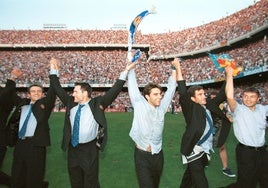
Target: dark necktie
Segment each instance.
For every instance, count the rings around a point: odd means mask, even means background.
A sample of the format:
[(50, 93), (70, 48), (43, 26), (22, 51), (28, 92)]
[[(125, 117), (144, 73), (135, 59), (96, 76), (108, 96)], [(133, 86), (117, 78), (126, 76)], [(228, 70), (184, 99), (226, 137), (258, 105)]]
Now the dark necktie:
[(198, 145), (200, 145), (206, 141), (212, 133), (213, 135), (214, 133), (214, 128), (212, 120), (210, 116), (206, 110), (205, 114), (206, 112), (206, 119), (208, 122), (210, 127), (207, 133), (203, 136), (201, 140), (199, 140)]
[(83, 107), (86, 105), (81, 105), (79, 104), (77, 111), (75, 115), (73, 129), (72, 139), (71, 142), (74, 148), (75, 147), (79, 144), (79, 129), (80, 119), (82, 106)]
[(24, 122), (22, 127), (19, 132), (19, 135), (18, 135), (20, 139), (24, 137), (26, 132), (27, 126), (30, 116), (32, 112), (32, 104), (30, 104), (30, 107), (27, 115)]
[(208, 122), (210, 127), (209, 132), (212, 134), (214, 134), (214, 128), (212, 120), (210, 116), (206, 110), (206, 118)]

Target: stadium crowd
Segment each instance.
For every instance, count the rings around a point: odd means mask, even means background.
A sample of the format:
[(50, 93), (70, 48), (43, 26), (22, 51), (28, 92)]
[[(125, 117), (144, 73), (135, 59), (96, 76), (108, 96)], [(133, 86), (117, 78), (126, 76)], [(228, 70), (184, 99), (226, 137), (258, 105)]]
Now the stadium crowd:
[[(8, 51), (2, 50), (0, 57), (1, 66), (0, 71), (0, 84), (4, 84), (12, 67), (16, 66), (23, 70), (24, 74), (22, 79), (17, 84), (39, 83), (44, 85), (49, 84), (47, 63), (51, 57), (59, 58), (63, 63), (61, 64), (60, 81), (64, 84), (72, 84), (77, 81), (83, 81), (102, 86), (106, 84), (111, 85), (119, 75), (119, 71), (125, 66), (126, 51), (118, 49), (112, 50), (73, 50), (64, 49), (51, 51), (41, 50), (20, 50)], [(165, 55), (192, 52), (209, 47), (225, 45), (227, 41), (244, 35), (251, 31), (268, 24), (268, 18), (267, 13), (268, 1), (262, 0), (251, 6), (236, 13), (216, 21), (180, 31), (157, 34), (143, 34), (139, 30), (135, 36), (135, 43), (140, 44), (149, 44), (150, 48), (149, 55), (156, 55), (160, 57)], [(124, 30), (20, 30), (0, 30), (0, 45), (11, 44), (15, 45), (18, 44), (40, 44), (45, 46), (61, 44), (99, 44), (100, 46), (104, 44), (120, 44), (125, 45), (128, 37), (128, 31)], [(268, 53), (268, 46), (266, 40), (266, 35), (263, 38), (249, 44), (226, 51), (222, 51), (222, 53), (227, 53), (236, 60), (237, 64), (243, 67), (244, 71), (252, 70), (267, 65)], [(186, 72), (184, 75), (188, 83), (195, 82), (200, 82), (206, 80), (221, 80), (223, 75), (215, 67), (207, 55), (199, 57), (194, 56), (183, 61), (182, 66), (182, 70)], [(137, 74), (138, 82), (141, 86), (146, 83), (153, 81), (164, 85), (169, 73), (171, 60), (154, 59), (148, 62), (144, 52), (138, 65)], [(108, 110), (124, 111), (131, 105), (126, 92), (122, 92), (119, 96)], [(267, 103), (267, 83), (259, 86), (259, 88), (263, 88), (263, 103)], [(102, 92), (94, 91), (97, 96)], [(58, 106), (62, 106), (59, 102)]]
[[(236, 38), (264, 25), (268, 24), (267, 8), (268, 4), (267, 0), (262, 0), (247, 8), (225, 17), (219, 20), (202, 25), (198, 27), (185, 29), (180, 31), (157, 34), (143, 34), (139, 30), (135, 35), (135, 43), (140, 44), (149, 44), (151, 48), (150, 54), (157, 54), (161, 55), (166, 54), (174, 54), (186, 52), (191, 52), (200, 49), (224, 43), (229, 40)], [(0, 44), (41, 44), (45, 45), (66, 44), (126, 44), (128, 37), (128, 30), (81, 30), (24, 30), (22, 31), (18, 30), (0, 30)]]
[[(19, 84), (32, 83), (34, 82), (44, 84), (49, 84), (46, 62), (52, 57), (56, 57), (62, 60), (61, 83), (70, 84), (79, 81), (85, 81), (91, 84), (112, 84), (119, 74), (119, 70), (121, 70), (125, 63), (126, 55), (126, 51), (120, 50), (111, 50), (80, 51), (5, 51), (1, 52), (0, 60), (2, 65), (0, 70), (1, 74), (0, 77), (1, 83), (4, 83), (10, 71), (12, 67), (16, 66), (21, 68), (25, 73), (24, 78), (18, 82)], [(227, 53), (236, 60), (237, 64), (242, 67), (244, 71), (251, 70), (267, 65), (268, 53), (268, 46), (265, 40), (259, 40), (259, 41), (231, 50), (222, 53)], [(222, 75), (216, 68), (207, 54), (206, 56), (194, 58), (186, 59), (183, 61), (182, 66), (183, 70), (188, 70), (185, 77), (188, 82), (197, 82), (214, 79), (219, 80), (221, 79)], [(138, 83), (142, 85), (150, 81), (154, 81), (163, 84), (167, 79), (170, 66), (171, 60), (153, 60), (147, 63), (145, 55), (143, 55), (139, 64), (141, 67), (137, 73), (139, 77)]]

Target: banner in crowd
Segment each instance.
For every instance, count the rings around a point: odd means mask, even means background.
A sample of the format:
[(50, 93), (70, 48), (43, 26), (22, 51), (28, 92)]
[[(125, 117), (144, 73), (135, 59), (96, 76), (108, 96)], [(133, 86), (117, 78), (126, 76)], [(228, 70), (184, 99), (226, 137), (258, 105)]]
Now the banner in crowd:
[(225, 67), (230, 66), (233, 68), (233, 76), (238, 76), (242, 71), (243, 70), (242, 67), (236, 65), (236, 63), (234, 59), (228, 54), (224, 54), (218, 55), (210, 53), (208, 53), (209, 56), (216, 68), (221, 72), (223, 72)]

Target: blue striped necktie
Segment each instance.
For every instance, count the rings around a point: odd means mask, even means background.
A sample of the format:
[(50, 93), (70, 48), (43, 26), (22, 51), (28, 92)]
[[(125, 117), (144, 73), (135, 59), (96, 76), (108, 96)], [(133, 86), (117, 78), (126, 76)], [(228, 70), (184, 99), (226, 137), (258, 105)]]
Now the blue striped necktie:
[(206, 109), (206, 119), (208, 122), (210, 128), (209, 129), (207, 133), (203, 136), (201, 140), (199, 140), (198, 145), (200, 145), (206, 141), (209, 137), (210, 135), (215, 133), (214, 126), (213, 127), (213, 122), (210, 115), (208, 113)]
[(213, 124), (213, 122), (210, 115), (209, 115), (207, 111), (206, 112), (206, 118), (209, 124), (210, 128), (210, 130), (209, 130), (211, 133), (212, 134), (216, 133), (215, 132)]
[(30, 104), (30, 107), (27, 115), (25, 119), (22, 127), (19, 132), (19, 135), (18, 135), (20, 139), (24, 137), (27, 129), (27, 125), (31, 114), (32, 112), (32, 104)]
[(74, 148), (75, 147), (79, 144), (79, 127), (80, 123), (81, 109), (86, 105), (82, 104), (84, 105), (80, 105), (79, 103), (77, 111), (75, 115), (73, 128), (73, 132), (71, 142)]

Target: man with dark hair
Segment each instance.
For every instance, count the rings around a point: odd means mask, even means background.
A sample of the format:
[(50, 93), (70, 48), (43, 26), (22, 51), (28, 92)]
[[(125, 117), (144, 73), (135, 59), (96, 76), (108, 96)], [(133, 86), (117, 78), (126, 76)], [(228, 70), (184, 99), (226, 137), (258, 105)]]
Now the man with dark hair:
[(202, 86), (191, 86), (187, 92), (186, 86), (186, 82), (183, 78), (181, 68), (179, 64), (178, 69), (178, 91), (180, 96), (179, 99), (182, 109), (183, 114), (186, 122), (186, 129), (183, 135), (181, 143), (181, 148), (180, 150), (182, 154), (183, 164), (186, 164), (187, 166), (182, 179), (180, 186), (182, 188), (187, 188), (191, 187), (200, 188), (208, 188), (208, 181), (205, 175), (204, 168), (208, 165), (208, 161), (210, 156), (210, 151), (214, 149), (212, 143), (214, 130), (212, 116), (211, 118), (211, 113), (215, 113), (218, 117), (222, 118), (223, 128), (228, 130), (222, 132), (219, 138), (218, 145), (220, 146), (224, 144), (228, 134), (230, 126), (230, 122), (219, 107), (220, 103), (226, 100), (224, 89), (224, 85), (221, 90), (215, 98), (207, 100), (205, 92)]
[(65, 117), (63, 135), (62, 148), (65, 152), (68, 147), (68, 172), (72, 188), (86, 188), (84, 187), (96, 188), (100, 188), (99, 179), (99, 150), (103, 151), (107, 141), (107, 124), (104, 110), (113, 102), (120, 92), (126, 80), (128, 72), (135, 65), (131, 63), (127, 64), (125, 70), (121, 72), (120, 77), (109, 91), (107, 91), (105, 95), (93, 98), (91, 97), (92, 89), (88, 83), (76, 83), (71, 97), (69, 96), (65, 90), (61, 87), (58, 76), (58, 59), (51, 59), (51, 73), (50, 78), (52, 87), (60, 99), (67, 107)]
[(234, 134), (238, 141), (239, 142), (236, 147), (236, 159), (238, 172), (237, 177), (237, 182), (228, 186), (232, 188), (255, 188), (259, 185), (260, 188), (268, 188), (268, 153), (266, 149), (265, 140), (266, 129), (267, 129), (266, 115), (268, 112), (268, 105), (264, 105), (258, 104), (260, 97), (259, 90), (253, 87), (247, 88), (242, 92), (242, 104), (240, 104), (235, 100), (234, 96), (234, 92), (233, 75), (232, 77), (233, 70), (230, 66), (227, 69), (227, 76), (226, 89), (227, 101), (231, 111), (233, 112), (233, 126)]
[(145, 86), (143, 90), (143, 95), (140, 93), (136, 77), (134, 70), (130, 70), (128, 77), (128, 91), (132, 105), (134, 108), (134, 117), (131, 130), (129, 134), (132, 139), (135, 143), (134, 158), (135, 162), (136, 172), (140, 188), (157, 188), (159, 185), (164, 163), (164, 157), (162, 149), (162, 137), (164, 126), (164, 117), (167, 110), (174, 95), (176, 88), (176, 67), (178, 63), (174, 63), (174, 70), (172, 70), (172, 76), (170, 76), (167, 87), (167, 91), (163, 97), (163, 90), (161, 86), (154, 83), (150, 83)]
[[(49, 125), (48, 122), (49, 118), (55, 103), (56, 96), (52, 88), (48, 89), (46, 96), (44, 96), (44, 91), (42, 86), (34, 84), (28, 87), (28, 98), (22, 98), (15, 94), (12, 97), (16, 108), (11, 116), (7, 126), (8, 134), (7, 133), (8, 140), (8, 144), (15, 147), (14, 150), (11, 174), (11, 187), (14, 188), (20, 187), (35, 188), (48, 187), (47, 183), (44, 184), (43, 180), (45, 176), (46, 158), (46, 147), (50, 145)], [(14, 89), (15, 85), (14, 83), (12, 87)], [(17, 77), (13, 73), (12, 76)]]

